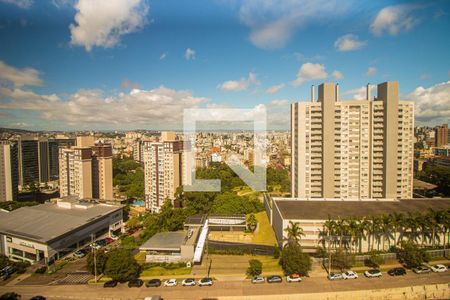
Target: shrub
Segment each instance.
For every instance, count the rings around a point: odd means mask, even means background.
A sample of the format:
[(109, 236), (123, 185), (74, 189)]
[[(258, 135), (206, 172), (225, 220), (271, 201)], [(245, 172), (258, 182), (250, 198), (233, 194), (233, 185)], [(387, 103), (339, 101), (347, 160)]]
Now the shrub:
[(35, 270), (35, 273), (38, 274), (43, 274), (47, 271), (47, 267), (45, 266), (43, 266)]
[(246, 272), (247, 275), (252, 276), (257, 276), (261, 274), (262, 272), (262, 262), (256, 259), (251, 259), (253, 260), (249, 260), (249, 266)]
[(311, 269), (311, 259), (309, 255), (305, 253), (303, 253), (301, 247), (296, 243), (288, 243), (283, 249), (281, 254), (280, 263), (286, 275), (294, 274), (295, 273), (300, 274), (305, 277)]
[(27, 261), (24, 261), (20, 262), (15, 262), (14, 265), (16, 267), (17, 271), (15, 271), (19, 274), (22, 274), (26, 272), (26, 270), (31, 264)]

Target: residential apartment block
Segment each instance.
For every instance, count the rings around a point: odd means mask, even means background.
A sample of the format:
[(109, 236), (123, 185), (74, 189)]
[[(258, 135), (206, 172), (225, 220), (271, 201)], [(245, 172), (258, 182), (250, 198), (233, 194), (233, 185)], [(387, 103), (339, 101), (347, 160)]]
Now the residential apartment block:
[(368, 84), (366, 100), (341, 100), (339, 96), (339, 86), (332, 83), (324, 83), (318, 86), (318, 99), (315, 101), (313, 86), (310, 102), (299, 102), (291, 104), (291, 120), (292, 148), (291, 171), (292, 181), (291, 190), (293, 198), (335, 198), (339, 199), (412, 198), (413, 180), (414, 107), (412, 102), (399, 100), (398, 82), (385, 82), (377, 86), (377, 97), (372, 99)]
[(17, 143), (13, 142), (5, 141), (0, 141), (0, 202), (17, 200), (18, 190), (18, 184), (17, 147)]
[(143, 141), (143, 154), (145, 181), (145, 203), (146, 209), (152, 212), (159, 212), (162, 206), (166, 200), (174, 200), (176, 190), (182, 183), (182, 163), (183, 141), (177, 140), (175, 132), (162, 132), (160, 141), (156, 142), (150, 141)]
[(112, 150), (111, 145), (98, 143), (96, 145), (90, 137), (88, 142), (82, 138), (77, 138), (77, 146), (73, 147), (60, 148), (59, 153), (59, 175), (60, 197), (72, 195), (76, 195), (80, 198), (91, 198), (105, 200), (113, 200), (112, 167)]
[(446, 146), (449, 142), (449, 135), (448, 124), (444, 124), (440, 126), (436, 126), (434, 129), (435, 135), (435, 147), (439, 147)]

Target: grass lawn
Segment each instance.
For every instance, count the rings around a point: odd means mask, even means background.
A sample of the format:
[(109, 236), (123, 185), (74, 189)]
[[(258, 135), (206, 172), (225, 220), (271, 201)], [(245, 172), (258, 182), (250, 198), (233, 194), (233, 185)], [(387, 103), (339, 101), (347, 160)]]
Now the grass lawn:
[(237, 275), (242, 276), (246, 274), (246, 271), (249, 265), (249, 260), (253, 259), (257, 259), (261, 261), (263, 265), (263, 275), (278, 274), (282, 274), (282, 269), (278, 263), (278, 259), (274, 259), (273, 257), (269, 256), (238, 255), (209, 255), (208, 260), (204, 259), (201, 266), (196, 266), (194, 267), (196, 275), (200, 275), (205, 273), (208, 268), (208, 265), (211, 259), (211, 276), (224, 275)]
[(141, 274), (141, 278), (144, 277), (160, 276), (179, 275), (187, 275), (191, 274), (192, 270), (192, 268), (184, 268), (170, 269), (166, 269), (162, 267), (154, 267), (147, 269), (143, 270)]
[(255, 215), (258, 221), (259, 227), (253, 234), (252, 241), (252, 243), (257, 244), (261, 244), (273, 246), (277, 243), (276, 239), (275, 234), (272, 227), (269, 222), (267, 215), (265, 211), (263, 211), (256, 214)]
[(146, 253), (147, 252), (141, 251), (137, 253), (134, 257), (139, 264), (143, 264), (145, 263)]

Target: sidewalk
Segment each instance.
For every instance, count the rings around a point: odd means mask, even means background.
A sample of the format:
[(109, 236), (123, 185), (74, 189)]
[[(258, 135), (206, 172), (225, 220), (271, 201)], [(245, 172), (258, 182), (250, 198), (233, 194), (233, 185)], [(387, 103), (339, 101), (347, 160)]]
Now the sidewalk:
[(5, 286), (14, 286), (24, 280), (28, 278), (33, 274), (31, 273), (25, 273), (20, 275), (8, 282)]

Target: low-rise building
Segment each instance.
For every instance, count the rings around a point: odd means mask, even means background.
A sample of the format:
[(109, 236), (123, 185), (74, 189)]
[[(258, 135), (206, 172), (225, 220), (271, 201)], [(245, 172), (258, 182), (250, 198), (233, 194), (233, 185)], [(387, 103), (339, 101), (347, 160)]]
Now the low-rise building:
[(13, 260), (29, 261), (31, 263), (40, 262), (44, 264), (50, 264), (69, 253), (90, 243), (93, 239), (119, 232), (123, 230), (123, 215), (122, 206), (115, 205), (101, 204), (94, 200), (88, 199), (78, 200), (77, 197), (72, 196), (58, 199), (52, 202), (30, 207), (23, 207), (10, 212), (0, 211), (0, 253), (6, 255)]

